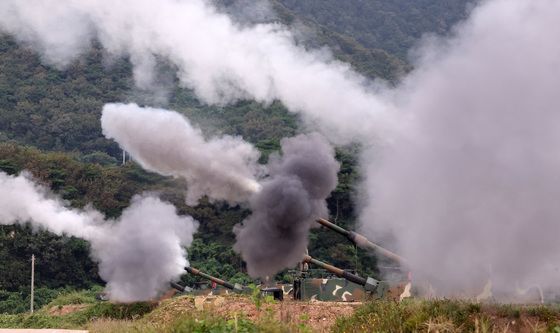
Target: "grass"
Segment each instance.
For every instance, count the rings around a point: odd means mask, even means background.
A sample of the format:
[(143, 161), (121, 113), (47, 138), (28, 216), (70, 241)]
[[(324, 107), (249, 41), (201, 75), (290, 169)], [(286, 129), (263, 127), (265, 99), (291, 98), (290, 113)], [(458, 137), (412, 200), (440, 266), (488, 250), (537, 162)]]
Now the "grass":
[(547, 332), (560, 333), (560, 308), (556, 306), (533, 306), (471, 303), (466, 301), (448, 300), (416, 300), (412, 299), (399, 303), (381, 300), (368, 303), (357, 310), (353, 316), (337, 320), (332, 332), (478, 332)]
[(95, 296), (99, 289), (92, 289), (94, 290), (78, 291), (74, 291), (62, 294), (57, 297), (46, 305), (46, 307), (59, 306), (69, 305), (74, 304), (87, 304), (96, 302)]
[(153, 305), (144, 303), (125, 304), (97, 303), (88, 306), (81, 310), (64, 315), (54, 315), (48, 312), (47, 308), (42, 309), (32, 314), (0, 315), (0, 328), (81, 328), (91, 321), (99, 318), (119, 320), (133, 320), (141, 318), (142, 316), (153, 309)]
[[(113, 304), (108, 302), (99, 302), (95, 300), (95, 296), (96, 290), (78, 292), (74, 291), (60, 295), (45, 306), (32, 314), (28, 313), (16, 314), (0, 314), (0, 328), (81, 328), (91, 321), (99, 318), (103, 318), (117, 320), (132, 320), (140, 318), (154, 309), (155, 305), (150, 303)], [(84, 307), (76, 311), (66, 314), (61, 315), (52, 313), (53, 309), (61, 309), (65, 306), (83, 304)]]
[[(92, 333), (133, 332), (137, 333), (166, 332), (195, 332), (286, 333), (291, 332), (312, 333), (313, 329), (305, 324), (309, 319), (305, 313), (300, 314), (300, 321), (292, 322), (280, 322), (270, 306), (264, 304), (259, 310), (261, 315), (250, 320), (244, 313), (232, 312), (218, 314), (211, 309), (196, 309), (193, 296), (184, 296), (164, 301), (157, 305), (153, 303), (114, 304), (95, 300), (93, 291), (71, 292), (59, 296), (43, 308), (33, 314), (0, 314), (0, 328), (62, 328), (87, 329)], [(332, 329), (333, 332), (474, 332), (478, 333), (511, 332), (547, 332), (560, 333), (560, 306), (531, 306), (500, 304), (482, 304), (453, 300), (424, 300), (412, 299), (400, 303), (384, 300), (369, 302), (359, 307), (352, 316), (339, 318)], [(56, 311), (74, 307), (72, 312)]]
[[(228, 317), (220, 316), (206, 310), (199, 311), (194, 309), (194, 299), (190, 297), (182, 297), (181, 302), (174, 300), (166, 300), (159, 304), (150, 303), (115, 304), (108, 302), (100, 302), (95, 299), (95, 292), (87, 291), (71, 292), (60, 295), (44, 307), (32, 314), (28, 313), (18, 314), (0, 314), (0, 328), (50, 328), (73, 329), (88, 329), (91, 333), (128, 332), (142, 333), (147, 332), (248, 332), (280, 333), (289, 332), (307, 332), (302, 325), (301, 330), (284, 325), (273, 318), (272, 313), (254, 321), (248, 319), (243, 314), (235, 313)], [(70, 313), (56, 312), (75, 305), (82, 305)]]

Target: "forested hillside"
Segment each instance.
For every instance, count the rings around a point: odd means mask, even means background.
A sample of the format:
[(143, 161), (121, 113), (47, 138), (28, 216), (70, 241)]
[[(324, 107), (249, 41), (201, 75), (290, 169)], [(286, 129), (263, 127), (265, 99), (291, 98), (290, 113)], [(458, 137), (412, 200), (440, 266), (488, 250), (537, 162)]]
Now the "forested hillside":
[[(102, 106), (109, 102), (134, 102), (166, 107), (183, 113), (208, 132), (240, 135), (257, 146), (265, 155), (279, 148), (279, 139), (298, 133), (298, 119), (277, 102), (265, 106), (251, 101), (242, 101), (227, 107), (208, 106), (200, 103), (189, 90), (177, 87), (173, 78), (166, 84), (165, 99), (153, 99), (155, 92), (138, 90), (133, 84), (131, 64), (128, 59), (106, 59), (100, 47), (94, 46), (82, 58), (63, 69), (57, 69), (43, 64), (39, 55), (5, 35), (0, 35), (0, 170), (13, 174), (26, 170), (76, 208), (91, 204), (109, 217), (117, 217), (133, 196), (145, 190), (160, 192), (162, 198), (173, 203), (180, 213), (193, 215), (201, 224), (188, 256), (192, 264), (209, 272), (234, 281), (247, 281), (242, 261), (231, 247), (234, 241), (232, 227), (249, 213), (244, 208), (205, 202), (196, 207), (186, 206), (184, 198), (184, 186), (182, 182), (145, 172), (133, 162), (120, 166), (121, 151), (117, 145), (102, 136), (99, 120)], [(378, 7), (380, 1), (363, 2), (363, 7), (356, 7), (356, 1), (291, 1), (273, 2), (277, 15), (275, 19), (287, 23), (304, 24), (312, 33), (302, 43), (311, 48), (328, 46), (336, 58), (348, 62), (365, 76), (396, 82), (410, 67), (389, 52), (402, 53), (421, 32), (432, 31), (441, 32), (462, 15), (460, 9), (465, 1), (455, 1), (446, 6), (439, 6), (434, 16), (446, 16), (444, 21), (435, 24), (429, 17), (416, 23), (410, 18), (420, 13), (399, 13), (397, 4)], [(79, 288), (101, 283), (94, 264), (88, 256), (88, 243), (78, 239), (56, 236), (26, 227), (2, 226), (0, 230), (0, 301), (26, 298), (29, 270), (29, 258), (33, 252), (37, 255), (37, 286), (49, 288), (74, 287)], [(340, 225), (352, 227), (354, 215), (352, 199), (357, 176), (355, 146), (337, 148), (337, 157), (342, 164), (337, 188), (328, 201), (329, 209)], [(310, 251), (320, 258), (328, 258), (333, 264), (371, 272), (375, 266), (372, 258), (359, 253), (340, 236), (327, 231), (315, 230), (311, 236)], [(385, 18), (384, 24), (360, 25), (360, 21), (374, 22), (366, 13)], [(347, 17), (354, 17), (356, 8), (362, 11), (354, 25), (349, 25)], [(328, 15), (339, 14), (341, 22), (331, 20)], [(20, 308), (9, 306), (12, 312)]]
[(343, 1), (335, 0), (276, 0), (297, 14), (339, 33), (350, 36), (366, 47), (385, 50), (404, 59), (409, 48), (425, 33), (445, 34), (457, 21), (465, 18), (470, 4), (478, 0), (347, 0)]

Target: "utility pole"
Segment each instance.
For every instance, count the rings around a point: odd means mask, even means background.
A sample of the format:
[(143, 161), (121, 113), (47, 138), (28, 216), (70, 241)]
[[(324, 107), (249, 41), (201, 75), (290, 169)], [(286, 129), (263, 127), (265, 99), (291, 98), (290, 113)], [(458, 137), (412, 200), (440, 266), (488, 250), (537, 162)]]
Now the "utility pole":
[(123, 157), (122, 161), (122, 165), (125, 165), (126, 161), (126, 154), (125, 150), (122, 150), (122, 159)]
[(30, 310), (32, 314), (34, 311), (34, 274), (35, 258), (34, 254), (32, 254), (31, 263), (31, 293)]

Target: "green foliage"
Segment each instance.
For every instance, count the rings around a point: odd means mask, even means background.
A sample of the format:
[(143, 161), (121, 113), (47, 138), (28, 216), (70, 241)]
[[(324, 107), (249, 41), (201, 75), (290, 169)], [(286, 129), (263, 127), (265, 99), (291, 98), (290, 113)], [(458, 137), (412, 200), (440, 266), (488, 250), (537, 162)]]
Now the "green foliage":
[(521, 314), (521, 309), (517, 306), (510, 304), (504, 304), (502, 305), (498, 305), (496, 309), (497, 311), (497, 315), (503, 317), (520, 318)]
[(274, 298), (270, 295), (263, 295), (259, 286), (257, 286), (254, 284), (249, 284), (248, 287), (251, 291), (250, 297), (252, 301), (257, 309), (258, 310), (260, 310), (263, 304), (271, 304), (275, 302)]
[(560, 316), (560, 309), (556, 306), (534, 306), (487, 304), (482, 305), (466, 301), (444, 300), (416, 300), (412, 299), (398, 303), (384, 300), (373, 301), (362, 306), (351, 316), (337, 320), (333, 332), (360, 332), (364, 331), (387, 332), (427, 332), (434, 331), (461, 332), (503, 332), (507, 331), (512, 322), (517, 322), (518, 327), (510, 327), (514, 330), (525, 331), (518, 326), (523, 324), (527, 330), (533, 331), (538, 323), (548, 326), (551, 332), (559, 324)]
[[(238, 255), (234, 253), (231, 247), (217, 242), (204, 243), (200, 238), (195, 238), (191, 246), (188, 251), (191, 265), (196, 268), (206, 273), (229, 281), (233, 283), (247, 284), (252, 281), (246, 274), (242, 273), (242, 261)], [(208, 281), (187, 274), (183, 276), (183, 282), (187, 285), (193, 285), (196, 281), (200, 281), (204, 283), (208, 283)]]
[(96, 294), (102, 291), (102, 287), (96, 286), (91, 289), (87, 290), (75, 291), (66, 292), (62, 293), (57, 297), (47, 304), (47, 307), (59, 306), (81, 304), (88, 304), (96, 302)]
[(34, 145), (41, 148), (55, 150), (104, 151), (116, 154), (119, 147), (102, 137), (99, 119), (103, 104), (112, 101), (122, 100), (128, 90), (132, 87), (131, 66), (127, 60), (117, 60), (109, 69), (103, 62), (102, 55), (103, 51), (98, 47), (93, 48), (81, 59), (62, 71), (42, 65), (38, 55), (25, 47), (18, 46), (12, 38), (0, 35), (0, 100), (0, 131), (6, 139)]
[(541, 305), (539, 306), (534, 306), (527, 309), (528, 314), (532, 316), (534, 316), (540, 319), (541, 321), (548, 322), (554, 319), (559, 319), (560, 317), (558, 311), (559, 313), (560, 308), (548, 306)]
[[(12, 291), (0, 290), (0, 313), (14, 314), (26, 312), (30, 310), (30, 287), (22, 287), (17, 291)], [(66, 290), (60, 289), (51, 289), (42, 287), (44, 288), (36, 288), (34, 292), (34, 308), (38, 309), (49, 303)]]
[(115, 165), (117, 164), (117, 160), (113, 157), (104, 152), (95, 151), (91, 153), (81, 157), (81, 161), (85, 163), (97, 164), (105, 166), (110, 165)]
[[(36, 288), (34, 292), (34, 309), (40, 309), (44, 307), (49, 308), (55, 306), (60, 306), (72, 304), (83, 304), (95, 302), (95, 294), (102, 290), (100, 286), (96, 286), (91, 289), (79, 291), (68, 288), (60, 289)], [(18, 291), (12, 291), (0, 290), (0, 313), (9, 314), (14, 314), (28, 312), (30, 309), (30, 287), (26, 287), (22, 286)]]
[[(279, 0), (271, 1), (272, 5), (277, 14), (279, 20), (288, 25), (293, 24), (300, 26), (304, 26), (307, 33), (313, 38), (307, 38), (302, 41), (306, 48), (317, 49), (327, 46), (332, 52), (334, 57), (339, 60), (349, 64), (357, 71), (363, 75), (373, 79), (378, 78), (386, 80), (390, 82), (397, 82), (402, 75), (411, 69), (403, 60), (402, 60), (389, 53), (379, 45), (367, 45), (357, 40), (358, 35), (350, 35), (348, 31), (330, 28), (328, 23), (322, 22), (314, 16), (323, 9), (324, 1), (313, 1), (312, 8), (302, 2), (295, 4), (290, 1)], [(328, 7), (333, 5), (327, 3)]]
[[(116, 164), (121, 155), (121, 151), (115, 143), (103, 137), (99, 120), (103, 105), (109, 102), (137, 101), (145, 99), (149, 102), (139, 104), (153, 104), (153, 100), (142, 94), (129, 93), (133, 90), (132, 67), (128, 59), (118, 59), (108, 66), (103, 58), (103, 50), (98, 46), (93, 47), (83, 58), (76, 61), (63, 70), (41, 65), (39, 55), (24, 47), (17, 45), (11, 37), (0, 34), (0, 117), (0, 141), (14, 141), (35, 146), (42, 149), (61, 151), (78, 151), (83, 154), (82, 161), (104, 165)], [(183, 113), (210, 133), (223, 133), (242, 136), (255, 144), (261, 140), (273, 140), (294, 134), (297, 127), (297, 117), (290, 113), (278, 102), (266, 105), (250, 101), (242, 101), (227, 107), (210, 106), (200, 103), (192, 92), (177, 86), (171, 92), (168, 107)], [(0, 162), (0, 168), (5, 168)]]
[(301, 314), (299, 318), (299, 324), (297, 325), (298, 331), (298, 332), (305, 333), (311, 333), (312, 331), (312, 329), (306, 325), (306, 322), (308, 322), (310, 318), (308, 314)]
[(478, 1), (474, 0), (419, 0), (415, 1), (401, 0), (372, 0), (368, 1), (352, 0), (339, 1), (335, 0), (275, 0), (279, 3), (288, 8), (300, 16), (325, 26), (328, 30), (349, 35), (368, 48), (378, 48), (399, 56), (404, 59), (411, 46), (425, 33), (434, 33), (445, 34), (450, 30), (451, 26), (465, 17), (467, 12), (467, 4)]
[(229, 320), (215, 316), (206, 315), (201, 318), (187, 318), (181, 319), (174, 323), (168, 332), (179, 333), (200, 333), (237, 332), (241, 333), (262, 332), (255, 323), (242, 316), (240, 317), (235, 316), (235, 317)]
[(32, 314), (27, 313), (15, 315), (0, 314), (0, 328), (78, 328), (83, 327), (89, 322), (94, 319), (134, 320), (139, 319), (154, 309), (155, 305), (150, 303), (113, 304), (109, 302), (97, 302), (88, 306), (81, 310), (64, 315), (51, 315), (46, 307)]
[[(52, 328), (87, 329), (91, 332), (99, 333), (104, 332), (234, 332), (309, 332), (304, 324), (293, 328), (274, 319), (274, 315), (271, 311), (255, 321), (249, 319), (243, 314), (235, 312), (229, 315), (218, 315), (211, 311), (200, 311), (194, 310), (183, 313), (185, 304), (180, 301), (176, 303), (180, 311), (171, 317), (164, 311), (173, 309), (165, 307), (152, 311), (157, 307), (157, 303), (147, 303), (115, 304), (108, 302), (99, 302), (91, 299), (97, 288), (85, 291), (62, 293), (48, 305), (32, 314), (27, 313), (17, 314), (0, 314), (0, 328)], [(65, 306), (71, 306), (77, 304), (85, 305), (67, 313), (57, 313), (56, 310), (61, 309)]]
[(135, 194), (162, 181), (165, 178), (146, 172), (132, 162), (123, 167), (109, 165), (89, 164), (80, 161), (79, 156), (57, 152), (44, 153), (34, 148), (10, 143), (0, 143), (0, 166), (9, 167), (13, 174), (26, 170), (41, 182), (62, 195), (66, 195), (72, 206), (77, 207), (83, 207), (87, 204), (92, 204), (97, 209), (111, 217), (118, 216), (123, 208), (128, 206), (131, 197)]
[(88, 324), (86, 328), (93, 333), (156, 333), (163, 332), (161, 328), (151, 323), (142, 321), (121, 320), (105, 319), (98, 319)]
[(267, 313), (261, 318), (254, 321), (249, 319), (243, 314), (239, 314), (235, 313), (227, 317), (218, 316), (208, 312), (199, 312), (183, 317), (173, 322), (167, 327), (165, 327), (165, 331), (180, 333), (194, 332), (201, 333), (229, 333), (248, 333), (252, 332), (267, 333), (277, 333), (300, 332), (305, 333), (310, 331), (305, 325), (295, 326), (283, 323), (273, 318), (273, 313)]
[(76, 238), (62, 237), (46, 232), (34, 232), (30, 227), (10, 226), (0, 226), (0, 259), (3, 263), (3, 274), (0, 274), (0, 288), (10, 291), (17, 291), (25, 288), (25, 297), (29, 288), (30, 260), (32, 253), (36, 256), (35, 278), (37, 287), (60, 288), (67, 286), (73, 286), (79, 288), (85, 288), (95, 283), (99, 283), (96, 266), (89, 258), (89, 246), (87, 242)]
[(156, 306), (157, 304), (145, 302), (130, 303), (124, 304), (116, 304), (109, 302), (97, 302), (80, 313), (80, 317), (84, 320), (94, 318), (107, 318), (123, 320), (126, 319), (137, 319), (152, 311)]

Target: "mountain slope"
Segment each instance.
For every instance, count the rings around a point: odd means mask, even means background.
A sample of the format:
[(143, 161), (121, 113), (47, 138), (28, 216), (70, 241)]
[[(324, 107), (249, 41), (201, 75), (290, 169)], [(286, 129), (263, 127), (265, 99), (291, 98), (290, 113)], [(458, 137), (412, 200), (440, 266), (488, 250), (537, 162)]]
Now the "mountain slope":
[(456, 23), (466, 17), (468, 9), (475, 0), (323, 0), (276, 0), (298, 15), (322, 25), (336, 32), (353, 37), (360, 43), (369, 48), (378, 48), (399, 56), (404, 59), (409, 48), (425, 33), (445, 34)]

